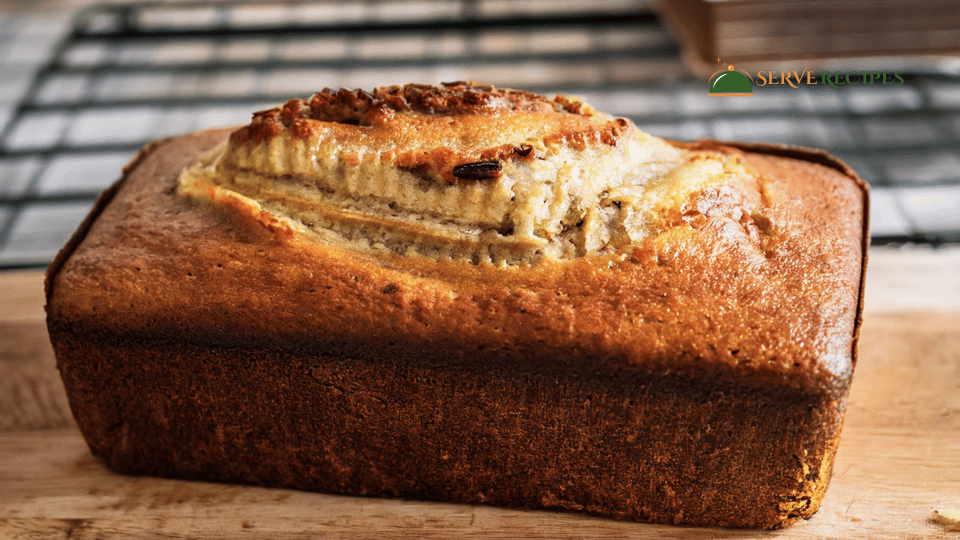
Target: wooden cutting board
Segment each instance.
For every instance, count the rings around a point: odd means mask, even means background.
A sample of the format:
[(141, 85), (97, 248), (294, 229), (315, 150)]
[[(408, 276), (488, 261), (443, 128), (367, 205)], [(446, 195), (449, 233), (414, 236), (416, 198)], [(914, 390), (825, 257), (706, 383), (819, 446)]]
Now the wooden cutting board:
[(861, 350), (833, 480), (820, 512), (809, 521), (775, 532), (671, 527), (614, 521), (561, 512), (514, 510), (480, 506), (350, 497), (292, 491), (117, 475), (91, 455), (72, 421), (43, 325), (42, 275), (37, 272), (0, 273), (0, 538), (289, 538), (438, 538), (596, 538), (960, 538), (960, 526), (936, 522), (933, 512), (960, 509), (960, 253), (915, 255), (881, 251), (872, 258)]

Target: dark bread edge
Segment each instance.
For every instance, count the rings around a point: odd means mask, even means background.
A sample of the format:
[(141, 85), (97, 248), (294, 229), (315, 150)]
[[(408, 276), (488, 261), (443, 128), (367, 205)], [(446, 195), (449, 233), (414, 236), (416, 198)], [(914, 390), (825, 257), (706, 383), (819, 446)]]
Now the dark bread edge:
[[(642, 377), (636, 380), (562, 376), (533, 376), (522, 388), (512, 384), (527, 370), (483, 368), (464, 373), (407, 364), (266, 350), (212, 347), (167, 341), (145, 351), (139, 341), (127, 338), (103, 339), (65, 329), (59, 333), (57, 346), (68, 355), (79, 350), (93, 360), (66, 364), (61, 372), (74, 400), (88, 405), (78, 410), (77, 421), (92, 451), (118, 472), (339, 493), (526, 508), (567, 509), (610, 518), (677, 524), (747, 528), (780, 528), (816, 513), (827, 485), (842, 425), (834, 418), (825, 429), (816, 429), (839, 405), (828, 398), (795, 392), (781, 394), (768, 388), (748, 391), (736, 386), (687, 383), (679, 379)], [(166, 410), (188, 411), (185, 415), (158, 414), (152, 400), (158, 395), (176, 405)], [(562, 430), (527, 440), (519, 437), (558, 422)], [(781, 440), (764, 455), (749, 449), (758, 441)], [(242, 381), (264, 379), (262, 390), (250, 393)], [(498, 452), (500, 437), (511, 449), (512, 465)], [(727, 415), (718, 424), (714, 414), (732, 408), (751, 413)], [(595, 397), (601, 417), (580, 403)], [(511, 415), (521, 404), (535, 405), (525, 415)], [(446, 461), (437, 454), (444, 448), (461, 459)], [(625, 422), (632, 412), (653, 424)], [(210, 424), (227, 430), (226, 438), (211, 434)], [(251, 411), (239, 422), (234, 415), (246, 406)], [(677, 445), (702, 451), (670, 453)], [(370, 413), (380, 418), (378, 424), (364, 424)], [(542, 455), (561, 456), (557, 461), (539, 461)], [(623, 440), (631, 428), (637, 441)], [(492, 404), (486, 409), (472, 406), (479, 401)], [(659, 394), (668, 401), (642, 398)], [(118, 389), (105, 397), (102, 387)], [(351, 390), (370, 383), (369, 391)], [(353, 464), (342, 471), (337, 463)], [(273, 369), (280, 362), (289, 369)], [(785, 416), (792, 421), (772, 422)]]

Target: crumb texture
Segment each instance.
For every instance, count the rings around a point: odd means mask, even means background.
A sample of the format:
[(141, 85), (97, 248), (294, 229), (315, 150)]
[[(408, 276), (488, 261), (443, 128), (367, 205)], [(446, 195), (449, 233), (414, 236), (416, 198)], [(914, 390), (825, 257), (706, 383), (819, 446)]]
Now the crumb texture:
[(662, 226), (669, 211), (728, 215), (749, 221), (759, 201), (746, 198), (742, 186), (756, 181), (738, 159), (723, 155), (685, 151), (640, 131), (631, 122), (601, 114), (584, 102), (560, 96), (553, 98), (465, 83), (438, 86), (408, 85), (364, 91), (326, 90), (307, 100), (292, 100), (282, 107), (257, 113), (253, 120), (180, 177), (180, 192), (199, 199), (228, 201), (257, 215), (264, 212), (317, 241), (356, 249), (505, 265), (531, 264), (546, 260), (566, 260), (591, 254), (621, 254)]

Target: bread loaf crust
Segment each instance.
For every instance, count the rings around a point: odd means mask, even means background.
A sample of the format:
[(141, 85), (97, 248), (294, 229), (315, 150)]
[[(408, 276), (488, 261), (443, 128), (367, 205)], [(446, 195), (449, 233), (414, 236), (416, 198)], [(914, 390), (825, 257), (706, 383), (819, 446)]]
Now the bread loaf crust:
[(682, 146), (696, 151), (738, 154), (757, 172), (766, 209), (781, 231), (766, 252), (745, 241), (730, 221), (697, 215), (645, 241), (622, 260), (599, 256), (519, 268), (346, 251), (275, 231), (241, 212), (217, 212), (175, 196), (176, 174), (230, 134), (221, 129), (168, 140), (146, 150), (96, 208), (51, 267), (47, 279), (48, 327), (74, 413), (91, 449), (117, 471), (351, 493), (582, 510), (604, 516), (667, 523), (777, 528), (815, 513), (828, 483), (855, 359), (866, 249), (867, 189), (848, 168), (822, 154), (802, 149), (705, 141)]

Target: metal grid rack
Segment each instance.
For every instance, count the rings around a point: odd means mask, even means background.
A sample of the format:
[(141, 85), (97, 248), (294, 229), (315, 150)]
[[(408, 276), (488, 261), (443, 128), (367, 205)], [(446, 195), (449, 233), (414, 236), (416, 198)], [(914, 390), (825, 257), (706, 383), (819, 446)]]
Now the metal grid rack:
[(196, 2), (97, 6), (80, 12), (46, 64), (41, 67), (0, 134), (0, 268), (43, 266), (49, 262), (101, 190), (115, 180), (121, 167), (148, 140), (205, 128), (246, 123), (251, 112), (328, 87), (369, 88), (386, 84), (471, 80), (547, 93), (559, 92), (583, 96), (601, 110), (630, 118), (649, 133), (676, 139), (715, 138), (789, 143), (823, 148), (843, 158), (873, 186), (873, 242), (960, 242), (960, 74), (928, 70), (904, 74), (907, 84), (897, 87), (759, 88), (751, 98), (708, 99), (705, 81), (684, 69), (678, 48), (646, 5), (633, 0), (606, 0), (588, 3), (577, 0), (362, 0), (344, 3), (278, 1), (257, 4)]

